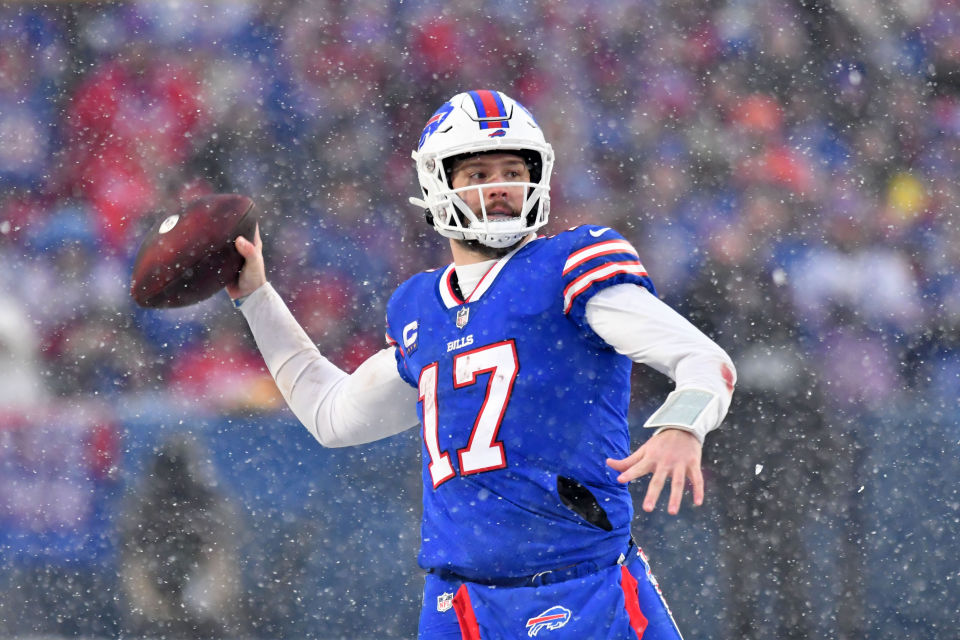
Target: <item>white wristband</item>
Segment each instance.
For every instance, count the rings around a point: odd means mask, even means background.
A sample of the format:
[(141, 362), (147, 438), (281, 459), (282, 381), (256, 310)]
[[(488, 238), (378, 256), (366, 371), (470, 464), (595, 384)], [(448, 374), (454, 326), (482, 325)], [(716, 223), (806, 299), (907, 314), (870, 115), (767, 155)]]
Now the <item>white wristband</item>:
[(687, 388), (673, 391), (664, 403), (643, 425), (647, 428), (679, 428), (695, 434), (701, 443), (709, 427), (704, 424), (704, 418), (708, 416), (707, 410), (717, 398), (717, 393), (702, 389)]

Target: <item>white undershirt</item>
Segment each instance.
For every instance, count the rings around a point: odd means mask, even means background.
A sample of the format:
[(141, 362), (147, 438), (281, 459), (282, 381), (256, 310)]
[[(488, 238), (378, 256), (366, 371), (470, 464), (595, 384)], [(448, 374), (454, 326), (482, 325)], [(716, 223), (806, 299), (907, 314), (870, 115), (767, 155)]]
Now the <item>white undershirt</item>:
[(483, 262), (466, 265), (457, 265), (455, 269), (460, 290), (465, 300), (479, 283), (482, 278), (496, 263), (496, 258)]
[[(249, 296), (240, 307), (269, 370), (292, 411), (321, 444), (330, 447), (357, 445), (390, 436), (419, 424), (416, 408), (419, 393), (399, 376), (393, 346), (383, 349), (366, 360), (350, 375), (326, 360), (268, 282)], [(586, 319), (591, 328), (616, 351), (671, 377), (676, 383), (676, 391), (695, 388), (714, 394), (714, 398), (692, 425), (677, 426), (693, 433), (700, 441), (721, 423), (730, 405), (734, 372), (733, 364), (721, 348), (648, 290), (633, 284), (620, 284), (604, 289), (593, 296), (586, 305)], [(491, 266), (491, 262), (456, 267), (462, 293), (468, 295)]]

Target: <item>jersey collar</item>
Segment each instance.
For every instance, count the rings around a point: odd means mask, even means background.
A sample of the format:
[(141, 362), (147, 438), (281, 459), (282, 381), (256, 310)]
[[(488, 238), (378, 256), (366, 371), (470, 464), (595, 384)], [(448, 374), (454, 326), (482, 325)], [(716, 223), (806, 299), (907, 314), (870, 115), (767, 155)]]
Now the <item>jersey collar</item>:
[(490, 268), (481, 278), (475, 289), (464, 300), (458, 295), (453, 285), (453, 279), (455, 272), (455, 264), (451, 263), (444, 270), (439, 280), (439, 294), (444, 305), (448, 309), (479, 300), (492, 286), (499, 274), (514, 255), (519, 251), (540, 238), (536, 238), (516, 248), (493, 264)]

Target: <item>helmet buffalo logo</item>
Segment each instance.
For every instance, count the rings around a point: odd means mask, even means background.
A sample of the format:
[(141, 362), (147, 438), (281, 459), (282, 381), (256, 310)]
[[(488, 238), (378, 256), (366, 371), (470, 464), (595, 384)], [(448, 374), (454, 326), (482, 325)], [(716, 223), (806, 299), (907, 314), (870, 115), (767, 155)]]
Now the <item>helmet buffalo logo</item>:
[(504, 129), (498, 129), (498, 130), (488, 135), (488, 137), (502, 137), (506, 135), (506, 133)]
[(526, 624), (528, 636), (535, 637), (542, 629), (553, 630), (558, 629), (566, 625), (571, 620), (571, 611), (561, 606), (553, 606), (540, 614), (528, 620)]
[(427, 138), (435, 132), (450, 113), (453, 111), (454, 107), (449, 101), (439, 108), (431, 118), (427, 122), (422, 132), (418, 145), (418, 149), (422, 147)]

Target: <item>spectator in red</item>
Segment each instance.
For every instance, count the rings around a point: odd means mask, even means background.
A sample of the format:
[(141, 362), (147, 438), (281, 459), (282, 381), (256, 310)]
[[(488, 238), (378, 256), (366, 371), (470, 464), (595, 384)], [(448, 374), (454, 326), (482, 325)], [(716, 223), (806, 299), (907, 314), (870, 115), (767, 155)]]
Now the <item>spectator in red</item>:
[(103, 63), (81, 80), (66, 109), (67, 160), (64, 164), (66, 187), (90, 200), (99, 218), (101, 236), (106, 246), (114, 249), (125, 247), (131, 223), (156, 206), (164, 187), (163, 183), (191, 153), (196, 139), (208, 120), (198, 75), (189, 63), (174, 55), (159, 54), (142, 43), (132, 43), (114, 58)]
[(279, 406), (280, 398), (272, 381), (263, 364), (262, 359), (249, 342), (237, 337), (236, 329), (228, 324), (215, 326), (208, 337), (182, 349), (173, 365), (168, 381), (170, 388), (179, 398), (191, 403), (200, 401), (218, 411), (235, 411), (245, 409), (264, 409)]

